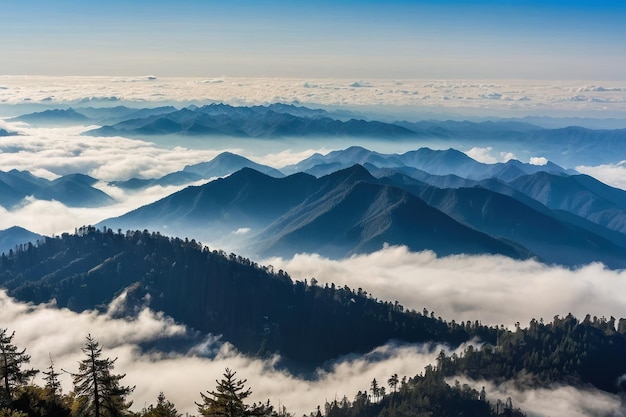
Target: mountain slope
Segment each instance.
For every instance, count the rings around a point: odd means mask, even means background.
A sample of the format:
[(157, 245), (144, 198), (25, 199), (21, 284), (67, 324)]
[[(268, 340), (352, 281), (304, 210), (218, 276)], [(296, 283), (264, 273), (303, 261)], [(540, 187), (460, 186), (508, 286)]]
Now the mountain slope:
[(626, 233), (626, 192), (609, 186), (586, 175), (563, 176), (540, 172), (532, 175), (520, 177), (507, 184), (552, 209), (564, 210), (598, 224), (621, 233)]
[(162, 312), (197, 331), (219, 335), (245, 353), (263, 355), (278, 352), (301, 367), (311, 370), (328, 360), (351, 353), (366, 352), (392, 339), (410, 342), (437, 341), (454, 345), (468, 340), (474, 335), (494, 344), (496, 329), (478, 326), (470, 331), (414, 312), (404, 312), (402, 307), (392, 303), (384, 303), (348, 288), (322, 287), (301, 282), (293, 282), (284, 271), (275, 273), (246, 259), (216, 251), (211, 252), (194, 242), (166, 238), (154, 233), (130, 232), (126, 234), (99, 231), (94, 228), (81, 228), (79, 235), (65, 235), (61, 238), (46, 238), (45, 242), (8, 257), (0, 257), (0, 284), (19, 300), (38, 303), (55, 299), (57, 306), (79, 311), (105, 306), (121, 293), (125, 293), (124, 302), (129, 313), (148, 304), (153, 310)]
[(11, 250), (15, 250), (16, 246), (23, 244), (33, 243), (43, 238), (43, 236), (18, 226), (14, 226), (0, 231), (0, 253), (7, 253)]
[(432, 249), (443, 255), (454, 253), (494, 253), (517, 257), (529, 256), (523, 248), (493, 238), (462, 225), (405, 191), (381, 184), (360, 165), (318, 179), (306, 174), (295, 174), (281, 179), (273, 178), (250, 169), (244, 169), (226, 178), (197, 187), (190, 187), (154, 203), (136, 210), (118, 218), (105, 220), (99, 224), (117, 229), (152, 228), (172, 234), (196, 237), (206, 241), (244, 230), (248, 232), (240, 241), (245, 242), (246, 253), (269, 255), (291, 255), (304, 251), (313, 251), (335, 258), (352, 253), (368, 252), (382, 248), (383, 244), (405, 244), (414, 250)]

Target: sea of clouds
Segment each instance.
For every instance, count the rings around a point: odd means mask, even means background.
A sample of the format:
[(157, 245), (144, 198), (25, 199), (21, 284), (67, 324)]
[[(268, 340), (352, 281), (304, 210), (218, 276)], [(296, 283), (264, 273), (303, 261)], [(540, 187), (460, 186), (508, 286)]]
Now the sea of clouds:
[(132, 77), (68, 77), (32, 76), (0, 76), (0, 104), (10, 105), (39, 103), (53, 105), (117, 105), (125, 102), (178, 103), (196, 103), (221, 102), (237, 105), (266, 104), (278, 102), (321, 106), (389, 109), (389, 116), (398, 115), (419, 117), (421, 112), (436, 111), (494, 116), (532, 115), (547, 116), (564, 115), (602, 118), (623, 117), (626, 111), (626, 82), (543, 81), (513, 80), (359, 80), (337, 79), (259, 78), (241, 78), (225, 77), (205, 79), (197, 78), (163, 78), (154, 76)]
[[(383, 382), (392, 374), (412, 376), (422, 371), (444, 346), (387, 344), (366, 355), (344, 358), (307, 380), (275, 368), (276, 361), (247, 358), (217, 336), (209, 336), (185, 353), (145, 351), (140, 347), (165, 337), (189, 337), (188, 329), (146, 309), (133, 320), (115, 318), (114, 310), (102, 315), (94, 312), (75, 313), (49, 305), (25, 305), (0, 292), (0, 326), (16, 330), (16, 343), (28, 349), (34, 367), (46, 369), (51, 353), (59, 369), (76, 370), (85, 336), (90, 332), (104, 346), (106, 354), (118, 358), (117, 369), (127, 375), (125, 383), (138, 386), (133, 395), (136, 410), (155, 401), (160, 390), (184, 412), (195, 413), (194, 401), (200, 401), (199, 392), (212, 389), (226, 366), (235, 369), (242, 378), (247, 378), (257, 402), (269, 398), (277, 405), (279, 401), (297, 416), (313, 411), (319, 404), (347, 395), (351, 400), (358, 390), (366, 390), (374, 377)], [(234, 104), (300, 103), (327, 106), (378, 107), (412, 114), (427, 109), (482, 114), (561, 114), (588, 117), (618, 117), (626, 111), (626, 85), (617, 83), (535, 82), (414, 81), (259, 79), (186, 79), (86, 77), (27, 77), (5, 76), (0, 78), (0, 109), (14, 115), (31, 104), (49, 104), (53, 107), (114, 105), (128, 103), (182, 103), (219, 101)], [(479, 320), (486, 324), (523, 325), (533, 318), (548, 320), (571, 312), (580, 318), (586, 314), (621, 317), (626, 309), (626, 272), (608, 270), (596, 263), (575, 270), (494, 256), (456, 256), (441, 258), (430, 252), (413, 253), (400, 246), (337, 261), (303, 253), (290, 259), (272, 258), (260, 262), (284, 269), (295, 279), (316, 278), (319, 282), (364, 289), (379, 299), (398, 301), (407, 308), (426, 309), (447, 320)], [(153, 187), (137, 192), (124, 192), (106, 182), (131, 178), (156, 178), (195, 163), (207, 161), (226, 149), (277, 168), (297, 162), (316, 152), (326, 153), (340, 146), (321, 142), (254, 148), (228, 139), (194, 147), (187, 144), (161, 144), (120, 137), (98, 138), (79, 135), (88, 127), (37, 128), (5, 119), (0, 126), (21, 135), (0, 138), (0, 170), (21, 169), (49, 179), (72, 173), (85, 173), (102, 181), (96, 186), (111, 195), (117, 202), (102, 208), (70, 208), (58, 203), (26, 198), (20, 206), (10, 210), (0, 208), (0, 230), (15, 225), (50, 236), (121, 214), (175, 192), (182, 187)], [(559, 386), (541, 390), (521, 390), (506, 385), (496, 386), (486, 381), (464, 381), (478, 389), (485, 385), (490, 399), (510, 397), (531, 415), (620, 416), (620, 398), (591, 389), (585, 390)], [(618, 160), (613, 164), (575, 167), (611, 185), (626, 189), (626, 165)], [(516, 157), (511, 152), (475, 147), (465, 152), (481, 162), (495, 163)], [(385, 144), (372, 150), (391, 152), (407, 151)], [(64, 375), (64, 389), (70, 390), (70, 378)], [(183, 375), (186, 384), (171, 384)], [(539, 154), (533, 162), (545, 163)]]

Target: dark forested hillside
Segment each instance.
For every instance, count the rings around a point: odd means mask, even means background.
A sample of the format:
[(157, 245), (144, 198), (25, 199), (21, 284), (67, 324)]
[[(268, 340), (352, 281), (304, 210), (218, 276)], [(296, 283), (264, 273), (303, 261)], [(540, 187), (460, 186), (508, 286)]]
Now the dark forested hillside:
[(151, 309), (164, 312), (176, 320), (202, 332), (221, 334), (241, 350), (250, 354), (263, 354), (277, 351), (302, 365), (318, 365), (329, 359), (353, 352), (365, 352), (392, 339), (410, 342), (438, 341), (455, 345), (476, 336), (490, 342), (495, 342), (496, 329), (479, 326), (452, 326), (438, 319), (413, 311), (406, 311), (397, 303), (376, 301), (360, 289), (321, 287), (312, 282), (292, 281), (285, 271), (262, 266), (234, 254), (212, 251), (196, 242), (169, 238), (145, 231), (121, 233), (84, 228), (76, 235), (65, 234), (60, 238), (47, 238), (38, 245), (26, 245), (10, 255), (0, 257), (0, 284), (9, 290), (9, 294), (22, 301), (43, 302), (55, 299), (58, 306), (80, 311), (106, 305), (124, 289), (128, 289), (126, 300), (129, 312), (149, 299)]

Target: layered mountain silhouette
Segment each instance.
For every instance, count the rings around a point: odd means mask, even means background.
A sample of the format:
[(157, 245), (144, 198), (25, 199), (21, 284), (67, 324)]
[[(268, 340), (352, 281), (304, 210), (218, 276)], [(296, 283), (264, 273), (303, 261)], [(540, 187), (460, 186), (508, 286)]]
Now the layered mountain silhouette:
[[(285, 173), (300, 172), (306, 172), (318, 176), (325, 175), (340, 169), (348, 167), (355, 163), (380, 169), (417, 170), (432, 175), (440, 176), (453, 175), (465, 179), (480, 180), (490, 178), (497, 178), (507, 181), (523, 176), (539, 172), (562, 173), (571, 173), (573, 172), (550, 162), (544, 165), (534, 165), (514, 160), (510, 160), (504, 163), (489, 164), (481, 163), (471, 158), (464, 153), (454, 149), (442, 150), (434, 150), (427, 148), (422, 148), (402, 154), (382, 154), (357, 146), (353, 146), (343, 150), (333, 151), (325, 155), (316, 154), (294, 165), (286, 166), (280, 170)], [(410, 175), (409, 171), (404, 172)]]
[(11, 208), (19, 203), (25, 198), (30, 196), (42, 200), (55, 200), (72, 207), (97, 207), (113, 203), (113, 198), (93, 186), (98, 180), (84, 174), (70, 174), (51, 181), (47, 179), (35, 176), (27, 171), (12, 170), (7, 172), (0, 171), (0, 205), (6, 208)]
[(197, 236), (202, 233), (204, 238), (216, 237), (250, 229), (247, 249), (261, 255), (290, 255), (304, 251), (320, 253), (334, 258), (380, 249), (385, 244), (404, 244), (413, 250), (431, 249), (442, 255), (457, 253), (495, 253), (518, 258), (531, 255), (525, 249), (492, 237), (460, 224), (415, 196), (397, 187), (381, 184), (362, 167), (358, 165), (318, 179), (306, 174), (296, 174), (283, 178), (274, 178), (250, 169), (244, 169), (226, 178), (214, 181), (199, 187), (190, 187), (154, 203), (138, 209), (118, 218), (105, 220), (101, 224), (111, 228), (132, 229), (137, 225), (170, 233)]
[[(365, 161), (376, 177), (359, 164), (317, 178), (309, 174), (299, 173), (283, 178), (272, 177), (249, 168), (242, 169), (229, 177), (211, 182), (199, 187), (191, 187), (117, 218), (99, 223), (115, 229), (147, 228), (174, 235), (191, 236), (205, 241), (224, 242), (251, 256), (289, 256), (301, 252), (313, 252), (334, 258), (375, 251), (387, 244), (403, 244), (416, 251), (430, 249), (440, 255), (493, 253), (519, 258), (534, 256), (545, 262), (573, 266), (599, 261), (613, 268), (626, 268), (626, 238), (615, 226), (626, 212), (623, 207), (626, 192), (605, 185), (587, 176), (566, 174), (563, 169), (555, 165), (536, 166), (513, 161), (503, 164), (481, 164), (456, 151), (433, 151), (426, 149), (399, 155), (385, 155), (355, 147), (329, 154), (329, 163), (347, 164), (351, 160)], [(410, 163), (438, 172), (452, 171), (480, 177), (492, 174), (491, 178), (480, 180), (463, 178), (454, 174), (436, 175), (405, 165)], [(555, 186), (538, 187), (544, 192), (522, 186), (527, 183), (541, 184), (545, 181), (572, 181), (569, 191)], [(319, 166), (320, 156), (314, 155), (296, 167)], [(520, 175), (507, 182), (503, 168), (510, 167)], [(575, 190), (584, 197), (574, 197), (571, 204), (563, 195), (575, 195)], [(560, 205), (551, 205), (549, 201), (558, 201)]]
[(210, 161), (185, 166), (183, 170), (171, 173), (157, 179), (142, 179), (134, 178), (124, 181), (114, 181), (109, 184), (122, 188), (129, 189), (138, 189), (156, 185), (165, 186), (188, 184), (192, 182), (226, 176), (243, 168), (250, 168), (274, 177), (284, 177), (284, 174), (275, 168), (256, 163), (244, 157), (228, 152), (223, 152)]
[(281, 106), (234, 107), (222, 104), (213, 104), (207, 106), (183, 109), (169, 113), (125, 121), (85, 132), (86, 135), (101, 136), (124, 135), (166, 135), (170, 134), (215, 135), (258, 138), (301, 136), (321, 136), (394, 137), (414, 137), (417, 133), (400, 126), (382, 122), (357, 119), (341, 120), (321, 116), (320, 112), (310, 111), (300, 108)]

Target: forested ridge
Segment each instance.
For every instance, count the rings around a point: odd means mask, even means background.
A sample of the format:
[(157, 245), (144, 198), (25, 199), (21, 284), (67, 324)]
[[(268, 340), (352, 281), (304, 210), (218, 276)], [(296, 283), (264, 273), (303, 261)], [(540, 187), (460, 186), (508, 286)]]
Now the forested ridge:
[(0, 283), (17, 300), (39, 303), (55, 299), (58, 306), (78, 311), (105, 306), (126, 288), (126, 302), (129, 312), (144, 304), (149, 293), (150, 308), (164, 313), (196, 330), (220, 334), (244, 353), (262, 355), (277, 352), (301, 366), (311, 368), (342, 355), (357, 352), (364, 353), (393, 339), (409, 342), (441, 342), (455, 346), (476, 337), (495, 344), (497, 329), (476, 323), (464, 324), (448, 323), (427, 312), (407, 311), (399, 303), (376, 300), (364, 290), (316, 284), (316, 280), (293, 281), (285, 271), (257, 264), (249, 259), (207, 248), (198, 242), (166, 237), (156, 233), (136, 231), (124, 233), (86, 228), (75, 235), (66, 234), (59, 238), (47, 238), (36, 245), (28, 245), (0, 258)]
[[(78, 311), (96, 308), (104, 309), (112, 299), (126, 291), (123, 313), (133, 315), (150, 299), (149, 308), (165, 313), (194, 330), (222, 335), (244, 353), (262, 357), (279, 351), (297, 369), (308, 369), (348, 353), (366, 352), (391, 340), (444, 343), (452, 347), (473, 340), (460, 354), (447, 355), (443, 350), (425, 370), (416, 369), (414, 377), (382, 376), (380, 381), (363, 381), (364, 390), (330, 402), (320, 399), (320, 408), (310, 414), (341, 417), (362, 416), (467, 416), (522, 415), (507, 399), (493, 399), (471, 387), (450, 382), (460, 376), (497, 383), (511, 381), (521, 389), (550, 386), (557, 384), (596, 388), (623, 396), (622, 376), (626, 373), (626, 320), (588, 315), (581, 320), (569, 314), (554, 317), (551, 323), (533, 319), (526, 328), (519, 324), (512, 329), (473, 322), (446, 321), (427, 311), (408, 310), (396, 302), (377, 300), (364, 290), (318, 284), (315, 279), (294, 282), (285, 271), (259, 265), (248, 259), (208, 248), (198, 242), (168, 237), (146, 231), (118, 232), (85, 227), (72, 234), (42, 240), (36, 244), (23, 245), (0, 256), (0, 284), (17, 300), (39, 303), (55, 299), (58, 306)], [(16, 378), (13, 391), (5, 390), (14, 410), (40, 416), (28, 409), (42, 388), (29, 385), (28, 378)], [(22, 395), (29, 397), (27, 404), (16, 408)], [(264, 411), (280, 415), (289, 413), (271, 408)], [(71, 408), (73, 403), (66, 397), (64, 405)], [(9, 370), (1, 370), (0, 377), (8, 375)]]

